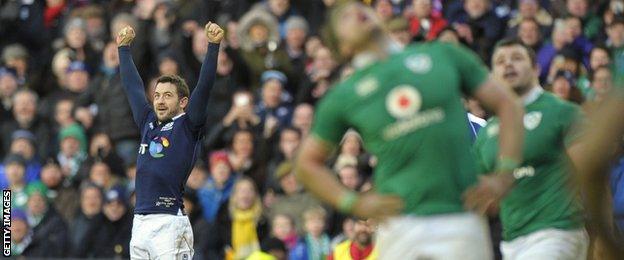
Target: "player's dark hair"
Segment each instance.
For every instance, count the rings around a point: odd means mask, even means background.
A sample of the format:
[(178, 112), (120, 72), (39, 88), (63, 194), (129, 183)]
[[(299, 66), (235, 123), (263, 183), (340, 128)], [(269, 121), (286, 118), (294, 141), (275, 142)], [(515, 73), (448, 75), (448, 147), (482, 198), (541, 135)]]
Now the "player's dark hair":
[(537, 66), (536, 55), (534, 50), (530, 47), (526, 45), (519, 39), (514, 37), (515, 38), (508, 38), (498, 41), (495, 46), (494, 49), (493, 53), (495, 53), (497, 49), (504, 47), (519, 46), (520, 46), (526, 50), (529, 56), (531, 63), (535, 66)]
[(176, 86), (176, 89), (179, 99), (186, 97), (189, 97), (190, 93), (190, 92), (189, 88), (184, 79), (179, 76), (175, 75), (162, 75), (157, 79), (156, 84), (163, 83), (170, 83)]

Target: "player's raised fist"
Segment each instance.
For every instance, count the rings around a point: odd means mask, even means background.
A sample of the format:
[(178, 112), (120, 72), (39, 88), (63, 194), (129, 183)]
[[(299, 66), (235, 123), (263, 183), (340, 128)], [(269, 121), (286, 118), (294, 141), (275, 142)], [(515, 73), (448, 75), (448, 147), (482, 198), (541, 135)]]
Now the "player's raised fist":
[(207, 38), (210, 43), (213, 43), (218, 44), (223, 39), (224, 35), (224, 31), (218, 24), (210, 22), (208, 22), (205, 27), (205, 31)]
[(129, 26), (125, 27), (119, 31), (117, 36), (116, 41), (119, 47), (122, 46), (127, 46), (131, 44), (135, 37), (135, 32), (133, 28)]

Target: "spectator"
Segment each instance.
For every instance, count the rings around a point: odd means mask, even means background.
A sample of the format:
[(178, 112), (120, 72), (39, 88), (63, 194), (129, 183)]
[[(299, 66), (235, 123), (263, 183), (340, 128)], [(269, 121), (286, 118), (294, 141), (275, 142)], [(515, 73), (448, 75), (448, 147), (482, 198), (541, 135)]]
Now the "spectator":
[(11, 235), (11, 256), (25, 256), (30, 253), (27, 251), (32, 241), (32, 231), (28, 223), (26, 213), (22, 209), (14, 208), (11, 213), (11, 223), (10, 227)]
[(74, 58), (75, 54), (71, 49), (67, 48), (63, 48), (55, 53), (52, 59), (51, 70), (52, 73), (48, 74), (43, 84), (40, 91), (46, 96), (50, 93), (52, 93), (57, 90), (66, 85), (66, 72), (69, 66)]
[(26, 188), (26, 192), (28, 196), (28, 203), (26, 213), (29, 226), (32, 227), (33, 233), (31, 243), (27, 251), (26, 255), (30, 257), (47, 257), (58, 258), (67, 256), (68, 242), (69, 242), (67, 226), (59, 214), (54, 207), (50, 207), (47, 197), (47, 188), (40, 182), (35, 182), (30, 184)]
[(397, 17), (390, 20), (386, 23), (386, 27), (390, 34), (390, 38), (402, 49), (408, 45), (412, 42), (412, 35), (410, 34), (408, 20), (402, 17)]
[[(85, 93), (87, 90), (90, 78), (86, 64), (79, 61), (74, 61), (69, 64), (65, 73), (64, 79), (64, 85), (61, 85), (60, 88), (49, 94), (42, 102), (40, 109), (40, 114), (51, 117), (57, 102), (63, 99), (70, 99), (74, 101), (81, 95)], [(91, 127), (91, 125), (86, 125), (86, 120), (83, 124), (87, 127)]]
[(84, 20), (86, 25), (86, 29), (87, 39), (90, 44), (95, 51), (100, 52), (104, 49), (108, 35), (106, 30), (107, 22), (105, 18), (105, 10), (99, 5), (93, 4), (78, 8), (74, 10), (77, 16)]
[[(273, 217), (280, 214), (284, 214), (293, 217), (295, 230), (296, 230), (297, 234), (304, 234), (303, 213), (309, 208), (321, 206), (320, 202), (319, 202), (304, 190), (298, 182), (294, 174), (293, 166), (291, 162), (283, 162), (278, 168), (276, 172), (276, 178), (278, 179), (283, 195), (278, 196), (276, 200), (269, 210), (268, 214)], [(289, 246), (290, 249), (294, 244)]]
[(95, 162), (92, 166), (89, 172), (89, 181), (94, 184), (98, 186), (106, 192), (112, 190), (115, 186), (119, 185), (119, 181), (118, 181), (117, 177), (113, 176), (110, 169), (109, 165), (104, 162)]
[(616, 17), (611, 24), (607, 25), (607, 33), (608, 37), (607, 41), (607, 45), (610, 49), (612, 59), (613, 57), (614, 68), (616, 75), (624, 74), (624, 17)]
[(267, 71), (262, 74), (262, 80), (261, 99), (256, 106), (255, 111), (260, 118), (261, 122), (264, 126), (264, 137), (269, 138), (279, 129), (290, 124), (292, 113), (292, 108), (285, 99), (288, 99), (287, 94), (284, 90), (287, 79), (285, 75), (278, 71)]
[(332, 238), (330, 246), (331, 249), (335, 249), (337, 245), (345, 241), (354, 239), (354, 224), (358, 220), (350, 217), (347, 218), (344, 218), (341, 222), (337, 223), (340, 227), (340, 233)]
[(12, 108), (12, 95), (16, 92), (18, 88), (18, 84), (15, 70), (11, 68), (0, 67), (0, 124), (6, 121), (9, 121), (13, 119), (11, 114)]
[(519, 22), (517, 33), (517, 36), (523, 44), (532, 48), (536, 53), (541, 48), (542, 44), (542, 34), (543, 30), (540, 30), (539, 25), (535, 19), (530, 18), (526, 18)]
[(376, 0), (372, 1), (372, 6), (378, 18), (385, 22), (389, 21), (395, 14), (394, 7), (391, 1), (389, 0)]
[(203, 187), (198, 190), (199, 201), (202, 211), (204, 219), (209, 223), (213, 223), (217, 215), (219, 208), (229, 200), (235, 182), (237, 178), (236, 174), (232, 172), (228, 157), (227, 152), (223, 151), (216, 151), (210, 154), (210, 176)]
[(566, 9), (569, 15), (571, 15), (580, 19), (583, 25), (582, 32), (588, 39), (593, 39), (597, 36), (600, 31), (601, 23), (601, 19), (593, 14), (589, 9), (589, 4), (588, 0), (566, 0)]
[(579, 50), (572, 45), (568, 45), (561, 50), (559, 52), (555, 57), (552, 62), (549, 70), (547, 78), (547, 82), (551, 83), (554, 79), (555, 75), (558, 71), (567, 71), (571, 73), (575, 80), (582, 76), (586, 71), (582, 63), (582, 55)]
[(277, 151), (273, 151), (273, 156), (268, 165), (267, 172), (269, 173), (267, 181), (267, 189), (270, 189), (274, 191), (279, 189), (279, 185), (275, 176), (276, 170), (281, 163), (285, 161), (290, 161), (294, 160), (296, 150), (297, 150), (302, 140), (301, 130), (293, 127), (286, 127), (280, 131), (279, 138), (279, 142), (277, 146)]
[(331, 162), (331, 164), (336, 172), (344, 166), (347, 165), (353, 165), (357, 167), (358, 171), (366, 177), (372, 175), (372, 168), (374, 165), (374, 160), (372, 156), (364, 151), (361, 136), (355, 130), (350, 130), (345, 133), (340, 144), (339, 153)]
[(370, 221), (362, 220), (356, 220), (354, 227), (354, 237), (337, 245), (328, 259), (332, 260), (365, 259), (377, 259), (378, 255), (377, 251), (373, 243), (374, 230)]
[(5, 157), (4, 162), (4, 171), (6, 176), (7, 183), (3, 183), (2, 189), (9, 189), (12, 191), (11, 198), (11, 203), (13, 207), (22, 209), (26, 207), (28, 197), (26, 193), (25, 168), (25, 161), (22, 156), (15, 154), (10, 154)]
[(132, 225), (132, 214), (128, 209), (126, 198), (122, 189), (111, 189), (106, 194), (106, 199), (102, 210), (104, 218), (101, 224), (97, 229), (97, 233), (92, 234), (89, 238), (91, 241), (86, 242), (88, 248), (91, 256), (97, 258), (107, 258), (120, 257), (127, 258), (130, 256), (129, 251), (130, 236)]
[(293, 250), (298, 240), (297, 232), (296, 231), (294, 221), (292, 217), (286, 214), (277, 214), (272, 217), (271, 222), (271, 236), (279, 239), (285, 244), (289, 251)]
[(76, 60), (80, 61), (85, 63), (87, 67), (92, 68), (97, 68), (100, 61), (99, 56), (95, 50), (92, 47), (88, 40), (85, 21), (80, 18), (76, 17), (71, 19), (65, 24), (64, 29), (63, 42), (58, 45), (69, 48), (76, 54)]
[(236, 181), (232, 195), (228, 203), (223, 205), (220, 209), (216, 220), (216, 224), (212, 225), (210, 234), (213, 234), (208, 242), (209, 252), (206, 259), (222, 259), (226, 256), (235, 259), (243, 259), (260, 248), (260, 241), (265, 238), (268, 229), (267, 222), (262, 213), (262, 207), (258, 193), (252, 180), (248, 178), (244, 177)]
[(53, 160), (48, 160), (41, 172), (41, 180), (48, 190), (48, 196), (51, 202), (51, 204), (62, 217), (66, 223), (71, 224), (76, 212), (79, 207), (78, 193), (75, 188), (70, 185), (66, 180), (58, 163)]
[(274, 237), (270, 237), (262, 241), (261, 246), (261, 250), (255, 252), (246, 259), (249, 260), (262, 260), (266, 259), (285, 260), (287, 259), (288, 251), (284, 243), (280, 240)]
[(85, 257), (89, 254), (88, 249), (85, 245), (84, 241), (97, 234), (96, 230), (104, 221), (102, 213), (103, 195), (102, 190), (96, 185), (86, 182), (82, 186), (80, 192), (80, 209), (72, 221), (70, 227), (70, 236), (71, 240), (70, 245), (70, 257)]
[(552, 25), (553, 21), (553, 17), (541, 6), (539, 0), (520, 0), (518, 4), (518, 11), (514, 14), (512, 14), (512, 18), (508, 21), (509, 34), (513, 34), (518, 30), (521, 23), (526, 20), (531, 20), (535, 22), (538, 26), (539, 30), (543, 33), (547, 33), (547, 29)]
[(286, 36), (286, 24), (288, 19), (296, 15), (298, 15), (298, 11), (294, 9), (294, 8), (291, 4), (291, 0), (267, 0), (265, 5), (259, 3), (260, 10), (264, 10), (274, 16), (277, 21), (279, 25), (279, 35), (283, 40)]
[(598, 104), (604, 100), (605, 100), (613, 88), (614, 85), (612, 71), (608, 66), (600, 66), (595, 69), (591, 76), (591, 88), (588, 94), (588, 99), (592, 100), (593, 102)]
[[(36, 143), (35, 136), (27, 130), (18, 130), (12, 133), (12, 141), (10, 145), (9, 154), (17, 154), (21, 156), (25, 161), (26, 165), (25, 182), (29, 183), (40, 179), (39, 178), (40, 172), (42, 167), (37, 154)], [(0, 176), (3, 176), (3, 170), (0, 166)]]
[(305, 237), (299, 240), (294, 248), (290, 251), (290, 255), (289, 259), (294, 260), (300, 259), (303, 260), (317, 260), (326, 259), (330, 251), (330, 240), (328, 235), (324, 232), (326, 225), (326, 213), (324, 209), (319, 207), (320, 208), (313, 208), (309, 209), (304, 213), (305, 225), (305, 230), (306, 232)]
[(314, 115), (314, 108), (312, 105), (305, 103), (301, 103), (295, 107), (295, 109), (293, 113), (292, 126), (300, 130), (302, 137), (302, 141), (308, 135), (311, 128)]
[(433, 0), (414, 0), (412, 3), (412, 9), (414, 16), (410, 18), (410, 34), (417, 40), (423, 40), (430, 41), (436, 39), (441, 31), (446, 27), (448, 23), (442, 16), (441, 12), (434, 12), (432, 4)]
[(94, 164), (98, 162), (105, 162), (110, 168), (112, 174), (118, 177), (124, 177), (125, 173), (124, 161), (120, 158), (114, 150), (109, 136), (104, 133), (100, 132), (92, 135), (90, 141), (88, 156), (85, 161), (81, 163), (78, 174), (78, 180), (81, 181), (89, 178), (89, 172)]
[(263, 148), (255, 148), (257, 144), (254, 142), (255, 137), (249, 130), (241, 130), (234, 133), (228, 154), (228, 159), (232, 167), (232, 170), (244, 176), (251, 177), (256, 185), (259, 187), (265, 187), (265, 167), (264, 165), (266, 153)]
[(552, 35), (551, 42), (547, 43), (541, 48), (537, 54), (537, 61), (540, 68), (540, 82), (546, 82), (547, 77), (549, 72), (552, 61), (559, 51), (569, 44), (571, 44), (573, 40), (573, 36), (567, 28), (566, 23), (562, 20), (556, 20), (554, 23)]
[(136, 171), (136, 163), (133, 163), (125, 167), (126, 184), (126, 185), (127, 196), (135, 191)]
[[(288, 55), (283, 49), (278, 48), (280, 45), (280, 39), (277, 21), (269, 14), (259, 9), (253, 9), (241, 18), (238, 28), (238, 33), (242, 50), (241, 54), (251, 73), (251, 90), (257, 90), (260, 82), (261, 74), (267, 70), (276, 70), (281, 71), (288, 75), (292, 75), (292, 69)], [(289, 1), (287, 0), (270, 0), (273, 1)]]
[(580, 90), (576, 87), (575, 82), (574, 76), (568, 71), (558, 71), (555, 76), (553, 81), (549, 88), (554, 94), (562, 99), (579, 104), (583, 103), (583, 98)]
[(320, 46), (314, 53), (312, 57), (313, 58), (313, 62), (310, 68), (306, 71), (307, 76), (302, 82), (299, 88), (296, 98), (296, 103), (308, 103), (313, 105), (326, 93), (330, 86), (330, 83), (334, 81), (337, 77), (337, 70), (338, 65), (331, 52), (328, 48)]
[[(19, 86), (25, 86), (37, 83), (30, 81), (33, 79), (29, 75), (29, 54), (27, 49), (23, 46), (19, 44), (12, 44), (4, 48), (2, 52), (2, 61), (6, 66), (15, 70), (16, 79)], [(34, 85), (29, 87), (35, 87)]]
[(3, 134), (2, 139), (4, 155), (10, 148), (12, 135), (7, 133), (12, 133), (17, 130), (27, 130), (35, 135), (38, 145), (37, 147), (39, 158), (46, 158), (49, 153), (49, 144), (50, 140), (48, 124), (36, 114), (38, 97), (37, 94), (30, 90), (26, 89), (20, 89), (13, 96), (13, 120), (5, 122), (0, 126), (0, 129)]
[(294, 16), (287, 19), (285, 26), (286, 32), (286, 36), (284, 39), (284, 48), (288, 54), (290, 61), (293, 65), (294, 71), (303, 71), (305, 66), (304, 62), (305, 54), (304, 50), (306, 39), (310, 30), (308, 26), (308, 22), (304, 18), (300, 16)]
[(353, 165), (345, 165), (338, 170), (338, 175), (341, 183), (346, 187), (354, 191), (358, 191), (362, 182), (362, 178), (358, 171), (358, 169)]
[(589, 60), (588, 58), (590, 53), (593, 48), (593, 45), (587, 37), (583, 33), (582, 20), (574, 16), (569, 16), (564, 19), (566, 27), (569, 32), (568, 34), (572, 35), (573, 40), (573, 44), (577, 50), (581, 55), (583, 63), (589, 68)]
[(492, 7), (492, 0), (466, 0), (464, 3), (464, 9), (459, 16), (454, 18), (451, 22), (461, 38), (485, 61), (490, 58), (492, 48), (498, 39), (503, 35), (504, 29), (504, 24), (495, 14)]
[(56, 158), (59, 162), (64, 173), (68, 177), (70, 182), (74, 183), (80, 180), (76, 178), (80, 165), (86, 160), (86, 136), (81, 127), (76, 124), (74, 124), (62, 129), (59, 134), (60, 150)]
[(206, 135), (204, 142), (205, 150), (213, 150), (223, 148), (226, 146), (227, 140), (231, 140), (236, 132), (240, 130), (248, 130), (255, 136), (259, 136), (262, 132), (262, 127), (260, 119), (254, 112), (254, 96), (248, 91), (236, 91), (233, 96), (230, 109), (220, 122), (215, 125), (213, 125)]
[(77, 107), (75, 115), (77, 119), (85, 128), (90, 130), (91, 133), (102, 132), (109, 136), (115, 149), (116, 154), (119, 154), (126, 164), (136, 161), (136, 150), (138, 146), (138, 131), (131, 115), (131, 110), (121, 83), (119, 72), (119, 59), (117, 51), (117, 46), (114, 42), (110, 42), (105, 46), (102, 61), (102, 65), (99, 69), (89, 87), (76, 101)]
[[(596, 69), (605, 66), (611, 66), (611, 59), (609, 51), (606, 47), (599, 46), (595, 46), (590, 53), (589, 60), (590, 68), (589, 66), (588, 72), (589, 76), (593, 75)], [(591, 83), (586, 75), (581, 75), (578, 80), (577, 85), (583, 93), (584, 97), (589, 97), (591, 90)]]

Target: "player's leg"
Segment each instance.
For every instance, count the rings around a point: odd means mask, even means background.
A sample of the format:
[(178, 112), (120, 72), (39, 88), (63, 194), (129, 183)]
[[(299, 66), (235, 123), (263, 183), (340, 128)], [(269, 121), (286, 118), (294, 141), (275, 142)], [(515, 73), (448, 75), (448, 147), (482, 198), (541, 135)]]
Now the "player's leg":
[(575, 260), (586, 259), (589, 242), (588, 236), (584, 229), (572, 230), (547, 229), (535, 232), (508, 242), (503, 243), (502, 251), (504, 260), (522, 260), (527, 259), (544, 260), (548, 259), (563, 260)]
[(133, 224), (131, 233), (130, 250), (130, 256), (132, 260), (144, 260), (150, 259), (146, 243), (145, 243), (148, 233), (144, 232), (145, 226), (143, 217), (145, 216), (135, 215), (133, 219)]
[(380, 259), (459, 259), (474, 260), (492, 259), (492, 250), (486, 220), (472, 213), (462, 213), (449, 215), (425, 217), (403, 217), (395, 218), (380, 226), (377, 238), (377, 243)]
[(191, 260), (194, 254), (193, 245), (193, 235), (190, 222), (187, 216), (181, 216), (167, 215), (162, 218), (155, 224), (160, 226), (157, 233), (153, 236), (151, 247), (153, 250), (154, 259), (158, 259)]

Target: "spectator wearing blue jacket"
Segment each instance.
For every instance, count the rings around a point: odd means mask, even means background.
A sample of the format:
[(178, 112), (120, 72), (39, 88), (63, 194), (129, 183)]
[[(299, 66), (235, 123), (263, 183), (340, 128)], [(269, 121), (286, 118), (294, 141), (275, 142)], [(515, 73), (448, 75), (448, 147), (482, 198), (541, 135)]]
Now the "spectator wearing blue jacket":
[[(18, 154), (23, 158), (26, 166), (24, 179), (26, 184), (39, 180), (42, 167), (37, 154), (35, 136), (30, 131), (24, 130), (17, 130), (12, 133), (9, 154)], [(4, 165), (0, 165), (0, 183), (8, 183)]]
[(620, 234), (624, 234), (624, 157), (621, 157), (613, 169), (610, 176), (610, 185), (612, 196), (612, 202), (614, 222), (617, 229)]
[(209, 223), (213, 223), (216, 218), (219, 208), (229, 200), (235, 182), (237, 178), (236, 174), (233, 173), (226, 151), (216, 151), (210, 154), (210, 176), (205, 185), (198, 190), (199, 202), (203, 210), (202, 212), (205, 220)]

